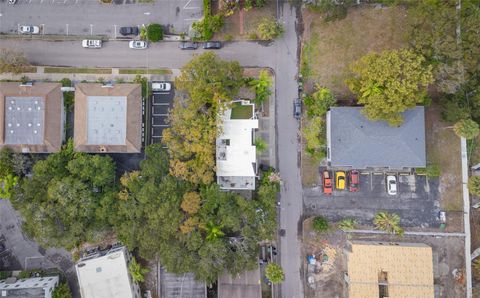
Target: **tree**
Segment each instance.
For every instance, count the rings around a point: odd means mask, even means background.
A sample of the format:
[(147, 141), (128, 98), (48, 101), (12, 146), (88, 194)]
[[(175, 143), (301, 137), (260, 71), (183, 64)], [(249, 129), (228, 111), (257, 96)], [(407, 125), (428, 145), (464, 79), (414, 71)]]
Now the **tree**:
[(471, 194), (475, 195), (476, 196), (480, 196), (480, 176), (473, 176), (469, 178), (468, 184), (468, 188)]
[(345, 231), (348, 230), (354, 230), (356, 227), (358, 223), (355, 219), (349, 218), (345, 218), (347, 219), (343, 219), (339, 224), (338, 228)]
[(403, 120), (402, 114), (405, 110), (413, 108), (418, 104), (424, 103), (427, 95), (427, 86), (433, 82), (432, 67), (426, 64), (423, 56), (416, 54), (410, 50), (388, 50), (381, 53), (371, 53), (366, 55), (351, 65), (351, 69), (354, 75), (351, 79), (347, 80), (347, 84), (352, 92), (358, 95), (358, 103), (364, 105), (363, 112), (368, 119), (376, 121), (380, 120), (384, 120), (393, 126), (398, 126), (402, 124)]
[(265, 40), (271, 40), (281, 36), (284, 31), (284, 27), (273, 18), (263, 18), (258, 25), (257, 30), (257, 34), (260, 39)]
[(472, 268), (473, 276), (475, 280), (480, 280), (480, 259), (476, 258), (478, 259), (473, 260), (472, 264)]
[(0, 73), (7, 73), (18, 74), (23, 72), (25, 67), (30, 65), (24, 54), (16, 50), (5, 48), (0, 48)]
[(72, 296), (70, 289), (67, 283), (65, 282), (61, 283), (55, 288), (55, 289), (52, 294), (52, 298), (71, 298)]
[(33, 167), (32, 177), (23, 179), (15, 189), (11, 200), (14, 207), (19, 210), (25, 221), (23, 225), (24, 230), (42, 245), (48, 247), (63, 247), (70, 249), (86, 241), (96, 242), (103, 236), (102, 232), (108, 231), (108, 222), (111, 215), (112, 204), (117, 192), (114, 182), (115, 170), (112, 159), (108, 156), (88, 155), (84, 153), (77, 153), (73, 151), (73, 143), (70, 139), (68, 143), (60, 152), (51, 154), (45, 159), (37, 162)]
[(267, 142), (263, 139), (259, 137), (258, 137), (256, 138), (255, 139), (255, 143), (254, 143), (256, 147), (256, 151), (259, 153), (261, 153), (267, 150), (268, 146)]
[(251, 80), (250, 83), (249, 83), (256, 95), (254, 102), (259, 105), (263, 103), (271, 94), (270, 88), (271, 88), (272, 83), (272, 79), (268, 71), (266, 70), (261, 70), (259, 74), (259, 78)]
[(302, 128), (302, 134), (305, 141), (305, 152), (310, 156), (315, 159), (319, 160), (325, 157), (326, 144), (326, 140), (325, 132), (326, 134), (325, 125), (325, 120), (321, 117), (315, 117), (308, 121), (308, 125), (304, 125)]
[(4, 147), (0, 149), (0, 178), (3, 178), (10, 174), (13, 174), (13, 166), (12, 159), (14, 154), (11, 149), (7, 147)]
[(274, 284), (281, 283), (284, 279), (284, 274), (283, 270), (278, 264), (274, 263), (268, 263), (266, 267), (265, 268), (265, 274), (267, 279)]
[(374, 219), (374, 223), (378, 229), (379, 229), (392, 234), (397, 234), (401, 236), (403, 235), (404, 231), (399, 225), (400, 221), (400, 217), (397, 214), (393, 213), (384, 212), (380, 212), (375, 215)]
[(328, 88), (317, 86), (317, 91), (310, 95), (305, 98), (304, 103), (306, 107), (306, 113), (309, 118), (318, 117), (322, 117), (326, 114), (330, 107), (335, 105), (336, 100), (332, 92)]
[(181, 209), (187, 213), (191, 215), (197, 213), (200, 207), (201, 200), (200, 195), (196, 192), (188, 192), (183, 195), (183, 199), (181, 205)]
[(128, 265), (128, 269), (130, 274), (135, 282), (144, 282), (145, 280), (145, 274), (147, 274), (150, 270), (150, 269), (143, 267), (136, 261), (135, 256), (134, 258), (133, 256)]
[(152, 42), (157, 42), (162, 40), (163, 38), (163, 29), (161, 25), (159, 24), (153, 23), (148, 25), (146, 35), (147, 33), (147, 39)]
[(463, 137), (467, 139), (472, 139), (476, 137), (479, 134), (480, 130), (479, 124), (470, 119), (465, 119), (459, 121), (455, 124), (453, 128), (455, 132), (459, 137)]
[(319, 12), (324, 14), (324, 19), (326, 23), (331, 21), (343, 19), (347, 16), (348, 10), (350, 6), (354, 5), (355, 1), (351, 0), (310, 0), (308, 6), (311, 10)]
[(4, 177), (0, 179), (0, 199), (10, 199), (12, 195), (13, 188), (18, 184), (18, 177), (11, 174), (9, 174)]
[[(276, 213), (275, 200), (278, 189), (278, 182), (261, 183), (262, 193), (255, 196), (252, 200), (248, 200), (234, 193), (221, 191), (217, 184), (197, 186), (169, 175), (169, 163), (168, 156), (160, 143), (146, 147), (146, 160), (141, 163), (139, 172), (125, 174), (121, 179), (122, 191), (112, 213), (116, 216), (111, 219), (119, 238), (131, 250), (136, 249), (141, 257), (149, 259), (158, 257), (163, 266), (170, 272), (178, 274), (193, 272), (198, 280), (213, 282), (226, 270), (233, 275), (255, 267), (258, 250), (258, 243), (265, 239), (272, 239), (276, 228)], [(199, 195), (201, 204), (196, 204)]]
[(328, 230), (329, 226), (328, 222), (325, 218), (321, 216), (318, 216), (314, 218), (313, 223), (313, 229), (318, 232), (324, 232)]
[(175, 99), (174, 106), (169, 116), (171, 127), (163, 131), (163, 142), (168, 148), (170, 156), (170, 173), (174, 176), (196, 184), (210, 184), (214, 178), (215, 156), (215, 141), (219, 132), (217, 126), (217, 116), (227, 103), (234, 99), (243, 83), (243, 72), (238, 62), (229, 62), (221, 60), (213, 53), (209, 52), (195, 58), (182, 68), (182, 73), (176, 80), (176, 88), (187, 95), (183, 98), (179, 97)]

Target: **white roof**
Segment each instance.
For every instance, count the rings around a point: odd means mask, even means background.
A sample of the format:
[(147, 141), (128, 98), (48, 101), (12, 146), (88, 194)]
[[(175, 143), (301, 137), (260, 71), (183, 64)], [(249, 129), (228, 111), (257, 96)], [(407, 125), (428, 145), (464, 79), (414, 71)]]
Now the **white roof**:
[(87, 129), (87, 143), (90, 145), (125, 145), (126, 135), (126, 124), (127, 100), (125, 96), (88, 96)]
[(82, 298), (109, 298), (113, 297), (120, 298), (133, 298), (131, 283), (128, 272), (126, 257), (125, 252), (125, 247), (117, 251), (100, 256), (95, 258), (83, 260), (76, 264), (76, 269)]

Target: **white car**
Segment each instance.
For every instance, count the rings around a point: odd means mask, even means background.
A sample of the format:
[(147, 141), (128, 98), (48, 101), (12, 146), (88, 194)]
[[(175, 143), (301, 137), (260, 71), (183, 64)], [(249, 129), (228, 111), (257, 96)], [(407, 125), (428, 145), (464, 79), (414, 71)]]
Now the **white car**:
[(40, 28), (37, 26), (20, 26), (19, 28), (19, 32), (22, 34), (38, 34), (40, 32)]
[(171, 89), (171, 83), (167, 82), (153, 82), (152, 85), (152, 91), (170, 91)]
[(102, 47), (102, 41), (100, 40), (82, 40), (82, 47), (87, 48), (92, 48), (97, 49)]
[(390, 175), (388, 176), (387, 177), (387, 191), (389, 195), (396, 195), (397, 193), (397, 181), (396, 176)]
[(129, 41), (129, 48), (134, 49), (146, 49), (147, 47), (147, 43), (148, 42), (139, 40)]

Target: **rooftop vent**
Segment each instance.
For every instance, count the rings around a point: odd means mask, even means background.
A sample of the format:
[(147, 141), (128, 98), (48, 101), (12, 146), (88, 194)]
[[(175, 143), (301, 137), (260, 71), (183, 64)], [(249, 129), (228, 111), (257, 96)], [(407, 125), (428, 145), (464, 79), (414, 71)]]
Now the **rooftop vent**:
[(107, 152), (107, 148), (104, 146), (100, 146), (99, 151), (102, 152)]

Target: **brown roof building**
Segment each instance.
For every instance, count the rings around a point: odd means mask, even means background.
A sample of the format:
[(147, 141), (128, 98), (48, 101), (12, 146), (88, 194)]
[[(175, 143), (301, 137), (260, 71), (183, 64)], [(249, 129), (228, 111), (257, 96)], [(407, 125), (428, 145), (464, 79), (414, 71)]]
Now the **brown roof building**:
[(140, 152), (142, 147), (142, 104), (141, 85), (137, 84), (121, 84), (109, 86), (105, 86), (97, 83), (82, 83), (76, 85), (75, 100), (74, 131), (74, 146), (77, 151), (97, 153), (103, 152), (122, 153), (133, 153)]
[(434, 298), (433, 260), (432, 248), (424, 244), (414, 243), (384, 243), (365, 241), (350, 241), (351, 249), (347, 255), (348, 263), (348, 289), (350, 298), (390, 297), (407, 298)]
[(0, 82), (0, 148), (4, 147), (8, 147), (17, 152), (32, 153), (45, 153), (56, 152), (61, 149), (63, 138), (63, 125), (64, 121), (63, 98), (61, 90), (61, 85), (57, 83), (37, 83), (30, 85), (22, 85), (18, 82)]

